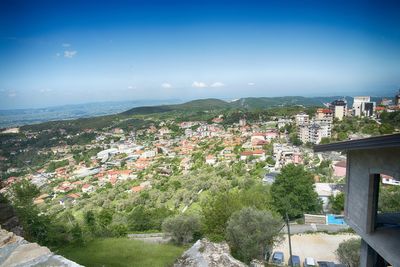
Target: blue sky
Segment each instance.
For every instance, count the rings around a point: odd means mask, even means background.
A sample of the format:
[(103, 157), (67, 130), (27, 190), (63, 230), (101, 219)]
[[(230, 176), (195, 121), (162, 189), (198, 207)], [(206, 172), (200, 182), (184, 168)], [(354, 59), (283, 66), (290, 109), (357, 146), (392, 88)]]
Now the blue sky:
[(88, 102), (149, 99), (189, 99), (215, 97), (228, 99), (248, 96), (317, 95), (350, 95), (369, 92), (376, 95), (400, 88), (400, 1), (233, 1), (150, 1), (34, 1), (2, 0), (0, 4), (0, 109), (39, 107)]

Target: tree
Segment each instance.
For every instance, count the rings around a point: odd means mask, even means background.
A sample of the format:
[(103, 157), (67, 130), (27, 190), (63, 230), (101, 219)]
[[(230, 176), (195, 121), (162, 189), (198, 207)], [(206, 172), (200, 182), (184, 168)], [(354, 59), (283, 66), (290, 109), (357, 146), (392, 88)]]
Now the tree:
[(33, 202), (33, 198), (37, 196), (40, 192), (38, 188), (27, 180), (23, 180), (16, 183), (11, 187), (11, 191), (13, 196), (13, 204), (17, 215), (23, 227), (25, 234), (26, 239), (32, 242), (36, 242), (43, 245), (47, 245), (49, 242), (49, 235), (48, 235), (50, 223), (50, 219), (45, 215), (40, 215), (39, 210)]
[(344, 193), (339, 193), (335, 196), (333, 196), (333, 195), (329, 197), (329, 202), (331, 206), (331, 208), (330, 208), (332, 213), (339, 214), (344, 210), (344, 201), (345, 203)]
[(298, 138), (297, 133), (292, 133), (289, 135), (289, 139), (292, 144), (296, 146), (298, 146), (302, 145), (302, 141)]
[(274, 217), (270, 211), (262, 211), (250, 207), (246, 207), (241, 210), (236, 212), (230, 217), (226, 230), (226, 238), (234, 256), (243, 261), (248, 263), (255, 258), (263, 260), (266, 249), (271, 248), (280, 241), (282, 236), (279, 231), (283, 224), (282, 220), (275, 216)]
[(388, 123), (382, 123), (379, 127), (379, 132), (382, 134), (392, 134), (395, 130), (394, 126), (392, 124)]
[(162, 225), (163, 232), (170, 234), (173, 242), (180, 245), (182, 244), (186, 244), (194, 240), (194, 238), (200, 236), (200, 221), (198, 217), (193, 215), (187, 215), (181, 214), (176, 216), (165, 219)]
[(13, 184), (11, 188), (12, 193), (14, 198), (14, 203), (18, 205), (34, 204), (33, 203), (33, 198), (39, 195), (40, 192), (38, 188), (27, 180), (24, 179), (19, 182)]
[(331, 143), (331, 139), (328, 137), (324, 137), (322, 138), (321, 139), (320, 144), (326, 144)]
[(253, 207), (262, 210), (271, 209), (271, 199), (269, 189), (269, 187), (258, 184), (259, 185), (254, 185), (249, 188), (241, 190), (232, 190), (228, 192), (221, 192), (213, 196), (206, 201), (202, 203), (202, 211), (203, 215), (202, 220), (204, 231), (208, 238), (215, 241), (220, 241), (224, 239), (228, 220), (234, 212), (238, 211), (245, 207)]
[(314, 189), (314, 183), (312, 174), (305, 170), (303, 165), (299, 165), (289, 164), (282, 168), (281, 174), (277, 175), (275, 182), (271, 185), (271, 194), (273, 206), (283, 217), (287, 212), (290, 218), (296, 218), (301, 217), (305, 212), (316, 213), (322, 212), (322, 203)]
[(351, 238), (351, 239), (344, 241), (340, 243), (338, 248), (335, 252), (340, 262), (345, 265), (351, 267), (358, 267), (360, 263), (360, 253), (361, 239), (357, 238)]
[(382, 212), (396, 212), (400, 211), (400, 187), (398, 186), (393, 186), (387, 185), (389, 186), (381, 186), (380, 189), (378, 205), (378, 210)]

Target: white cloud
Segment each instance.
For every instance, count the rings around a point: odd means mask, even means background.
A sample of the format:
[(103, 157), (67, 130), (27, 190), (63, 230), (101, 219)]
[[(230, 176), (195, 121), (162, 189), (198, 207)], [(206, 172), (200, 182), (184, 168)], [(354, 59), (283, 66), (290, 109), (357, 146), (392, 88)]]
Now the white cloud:
[(252, 82), (249, 82), (248, 85), (250, 86), (254, 86), (256, 84)]
[(63, 43), (62, 46), (65, 47), (70, 47), (72, 45), (68, 43)]
[(129, 89), (136, 89), (136, 86), (132, 85), (130, 85), (126, 88)]
[(203, 82), (194, 81), (192, 84), (192, 87), (199, 88), (204, 88), (208, 86)]
[(166, 88), (172, 88), (172, 85), (169, 83), (165, 83), (167, 82), (163, 83), (162, 82), (161, 87)]
[(66, 58), (70, 58), (74, 57), (77, 53), (77, 51), (75, 50), (67, 50), (65, 51), (64, 52), (64, 57)]
[(211, 83), (211, 87), (223, 87), (226, 85), (224, 83), (220, 82), (216, 82), (212, 84)]

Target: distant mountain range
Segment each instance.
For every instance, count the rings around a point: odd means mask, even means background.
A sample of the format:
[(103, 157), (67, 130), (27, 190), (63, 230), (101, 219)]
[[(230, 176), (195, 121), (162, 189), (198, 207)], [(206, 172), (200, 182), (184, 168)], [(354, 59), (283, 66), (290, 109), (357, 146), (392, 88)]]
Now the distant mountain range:
[(10, 110), (0, 110), (0, 128), (17, 126), (40, 123), (50, 121), (83, 118), (87, 118), (97, 116), (101, 116), (119, 113), (133, 107), (149, 105), (172, 104), (182, 102), (176, 99), (172, 99), (170, 100), (144, 100), (128, 101), (106, 102), (90, 103), (71, 105), (58, 106), (42, 108), (16, 109)]
[[(200, 99), (178, 104), (180, 100), (151, 101), (151, 100), (132, 101), (110, 102), (93, 103), (44, 108), (32, 109), (0, 110), (0, 128), (33, 124), (50, 121), (85, 118), (115, 114), (126, 115), (142, 115), (175, 111), (197, 111), (227, 109), (245, 109), (250, 110), (265, 109), (277, 107), (301, 105), (302, 106), (321, 106), (334, 100), (344, 98), (340, 96), (320, 97), (283, 96), (285, 97), (254, 97), (242, 98), (230, 101), (226, 101), (218, 99)], [(345, 97), (350, 107), (353, 102), (353, 97)], [(383, 97), (371, 97), (372, 101), (379, 102)]]
[[(231, 101), (226, 101), (218, 99), (203, 99), (190, 101), (182, 104), (151, 106), (136, 107), (121, 113), (121, 115), (142, 115), (175, 111), (180, 111), (207, 110), (230, 109), (242, 109), (253, 110), (287, 106), (322, 106), (335, 100), (344, 98), (339, 96), (323, 97), (312, 97), (290, 96), (283, 97), (254, 97), (242, 98)], [(345, 97), (346, 101), (350, 107), (353, 103), (353, 97)], [(379, 97), (371, 97), (372, 101), (378, 102), (383, 98)]]

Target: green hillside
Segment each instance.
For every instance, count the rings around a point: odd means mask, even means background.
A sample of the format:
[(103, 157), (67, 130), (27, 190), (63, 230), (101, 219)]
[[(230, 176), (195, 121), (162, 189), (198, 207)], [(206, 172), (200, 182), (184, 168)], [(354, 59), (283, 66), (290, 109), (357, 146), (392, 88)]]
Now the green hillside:
[(160, 113), (172, 111), (197, 111), (214, 110), (230, 108), (231, 106), (229, 103), (222, 100), (216, 99), (201, 99), (199, 100), (195, 100), (191, 101), (181, 104), (169, 105), (155, 106), (139, 107), (133, 108), (120, 114), (123, 115), (143, 115), (156, 113)]

